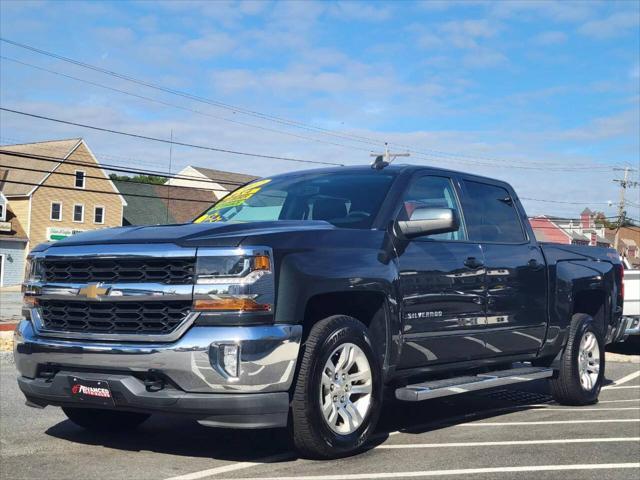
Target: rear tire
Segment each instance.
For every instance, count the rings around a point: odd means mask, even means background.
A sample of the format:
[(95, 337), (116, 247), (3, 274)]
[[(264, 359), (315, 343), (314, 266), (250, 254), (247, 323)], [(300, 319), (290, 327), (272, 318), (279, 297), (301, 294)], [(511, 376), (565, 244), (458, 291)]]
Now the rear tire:
[(291, 404), (291, 423), (293, 442), (299, 453), (304, 457), (325, 459), (343, 457), (357, 452), (367, 441), (375, 429), (382, 405), (382, 375), (366, 326), (354, 318), (346, 316), (333, 316), (322, 320), (313, 326), (306, 340)]
[(141, 413), (87, 408), (63, 407), (62, 409), (70, 420), (77, 425), (91, 431), (100, 432), (115, 432), (135, 429), (142, 423), (150, 417), (150, 415)]
[(550, 380), (551, 393), (557, 402), (564, 405), (585, 405), (597, 403), (604, 378), (605, 364), (605, 347), (601, 331), (597, 327), (592, 317), (586, 314), (574, 314), (570, 325), (568, 341), (562, 356), (559, 369), (556, 376)]

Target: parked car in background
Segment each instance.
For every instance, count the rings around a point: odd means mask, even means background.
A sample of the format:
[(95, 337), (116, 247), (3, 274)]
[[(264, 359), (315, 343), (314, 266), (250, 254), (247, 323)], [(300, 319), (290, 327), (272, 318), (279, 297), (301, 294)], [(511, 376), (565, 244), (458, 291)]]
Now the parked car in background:
[(640, 344), (640, 269), (631, 269), (629, 262), (623, 259), (624, 271), (624, 298), (623, 317), (625, 324), (625, 335), (623, 340), (630, 341)]

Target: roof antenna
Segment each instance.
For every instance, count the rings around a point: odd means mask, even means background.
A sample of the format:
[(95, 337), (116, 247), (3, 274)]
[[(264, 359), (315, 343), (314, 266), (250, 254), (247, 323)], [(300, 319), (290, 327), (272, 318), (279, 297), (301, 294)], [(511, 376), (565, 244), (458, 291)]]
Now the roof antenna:
[(370, 156), (375, 158), (371, 165), (371, 168), (377, 170), (381, 170), (390, 164), (394, 160), (398, 157), (410, 157), (410, 152), (400, 153), (391, 153), (388, 148), (388, 144), (389, 143), (385, 142), (385, 150), (383, 154), (377, 153), (371, 153)]

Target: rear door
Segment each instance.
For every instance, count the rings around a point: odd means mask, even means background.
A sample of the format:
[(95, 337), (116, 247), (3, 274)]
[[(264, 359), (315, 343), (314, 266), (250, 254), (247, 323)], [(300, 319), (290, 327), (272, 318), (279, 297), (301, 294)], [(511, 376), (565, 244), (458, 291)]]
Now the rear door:
[[(399, 368), (414, 368), (437, 363), (474, 359), (488, 355), (484, 342), (480, 337), (485, 325), (483, 255), (479, 243), (468, 242), (463, 221), (457, 232), (433, 235), (397, 243), (402, 304), (403, 336), (404, 343), (399, 364)], [(413, 179), (401, 202), (398, 219), (406, 221), (417, 206), (424, 206), (452, 208), (461, 214), (455, 178), (447, 176), (421, 174)]]
[(463, 202), (469, 238), (480, 244), (483, 252), (486, 271), (487, 301), (486, 310), (487, 318), (486, 333), (481, 337), (494, 355), (534, 352), (542, 345), (546, 330), (547, 281), (544, 257), (534, 238), (530, 238), (522, 220), (526, 216), (510, 188), (500, 182), (482, 181), (474, 179), (466, 179), (462, 182), (464, 190)]

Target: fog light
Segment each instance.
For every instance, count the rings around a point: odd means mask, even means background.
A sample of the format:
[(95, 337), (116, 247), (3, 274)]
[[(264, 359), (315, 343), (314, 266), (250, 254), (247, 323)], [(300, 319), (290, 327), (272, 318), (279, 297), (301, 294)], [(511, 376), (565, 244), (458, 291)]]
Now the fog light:
[(220, 345), (222, 361), (222, 366), (225, 372), (231, 377), (239, 377), (239, 355), (240, 349), (238, 345), (232, 344), (223, 344), (225, 345)]

